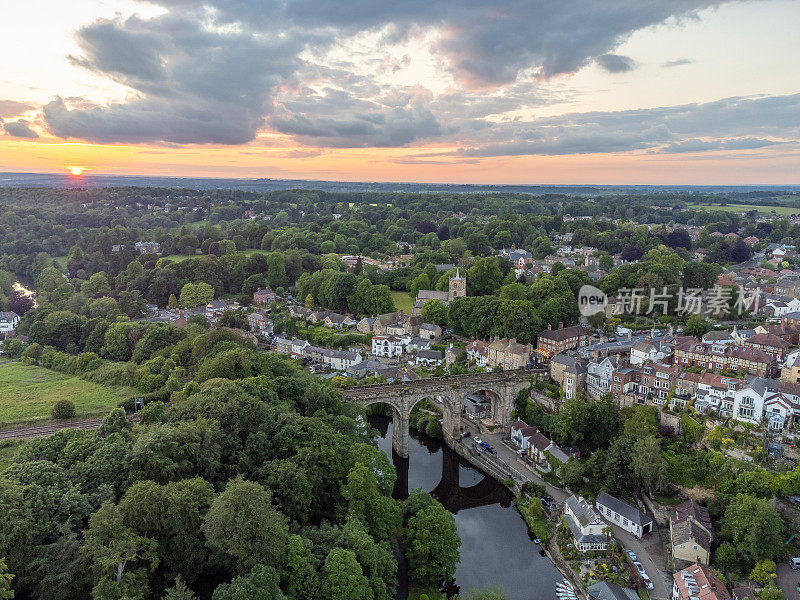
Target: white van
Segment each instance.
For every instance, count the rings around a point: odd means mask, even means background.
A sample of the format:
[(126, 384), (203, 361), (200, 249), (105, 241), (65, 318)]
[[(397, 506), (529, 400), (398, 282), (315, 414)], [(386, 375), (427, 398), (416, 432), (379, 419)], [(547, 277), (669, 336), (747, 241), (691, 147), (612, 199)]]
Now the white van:
[(800, 569), (800, 557), (794, 557), (790, 559), (790, 563), (792, 570), (796, 570)]

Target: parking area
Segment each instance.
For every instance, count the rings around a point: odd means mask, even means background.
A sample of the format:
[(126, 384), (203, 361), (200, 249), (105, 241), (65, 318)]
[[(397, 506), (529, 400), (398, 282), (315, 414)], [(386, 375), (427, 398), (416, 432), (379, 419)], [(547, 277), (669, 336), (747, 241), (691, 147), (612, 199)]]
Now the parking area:
[(638, 562), (640, 562), (653, 583), (653, 589), (648, 593), (653, 600), (667, 600), (671, 597), (672, 587), (670, 577), (664, 567), (665, 561), (663, 547), (658, 529), (640, 539), (612, 524), (615, 537), (625, 550), (630, 550), (636, 554)]
[(797, 586), (800, 585), (800, 570), (793, 570), (785, 559), (777, 564), (777, 584), (784, 593), (786, 600), (800, 600), (800, 593), (798, 593)]

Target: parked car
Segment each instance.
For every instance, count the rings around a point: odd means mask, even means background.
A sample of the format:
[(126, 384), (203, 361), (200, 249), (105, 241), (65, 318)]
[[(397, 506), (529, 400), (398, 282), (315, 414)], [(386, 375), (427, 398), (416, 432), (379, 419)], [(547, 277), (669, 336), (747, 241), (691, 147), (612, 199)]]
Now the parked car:
[(652, 581), (648, 578), (647, 577), (643, 577), (644, 585), (647, 590), (652, 590), (654, 586), (653, 585)]
[(796, 570), (800, 569), (800, 557), (794, 557), (790, 559), (790, 563), (792, 570)]
[(629, 557), (631, 561), (636, 561), (637, 559), (637, 557), (635, 553), (634, 553), (630, 550), (626, 550), (626, 553), (628, 557)]
[(646, 572), (643, 566), (640, 562), (634, 560), (633, 564), (641, 576), (646, 577)]
[(466, 430), (462, 432), (461, 435), (462, 438), (466, 438), (470, 437), (471, 433), (469, 430)]
[(475, 436), (473, 439), (475, 443), (475, 444), (480, 445), (483, 443), (480, 437), (479, 436)]

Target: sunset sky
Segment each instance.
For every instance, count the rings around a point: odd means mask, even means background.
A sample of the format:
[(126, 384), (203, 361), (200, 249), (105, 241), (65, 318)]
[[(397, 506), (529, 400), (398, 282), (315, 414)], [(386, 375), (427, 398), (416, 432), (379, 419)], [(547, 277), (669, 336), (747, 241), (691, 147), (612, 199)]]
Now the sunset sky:
[(691, 0), (186, 0), (6, 0), (0, 11), (0, 171), (65, 172), (76, 166), (86, 173), (488, 183), (569, 183), (800, 184), (800, 3), (796, 0), (737, 1)]

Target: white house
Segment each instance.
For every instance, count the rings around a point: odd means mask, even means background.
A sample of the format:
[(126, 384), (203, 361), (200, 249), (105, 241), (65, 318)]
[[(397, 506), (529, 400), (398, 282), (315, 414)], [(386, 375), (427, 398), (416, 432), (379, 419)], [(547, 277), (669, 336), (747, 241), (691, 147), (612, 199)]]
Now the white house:
[(564, 517), (574, 538), (575, 547), (582, 552), (594, 550), (604, 550), (608, 548), (609, 540), (604, 532), (606, 525), (603, 520), (590, 504), (581, 496), (572, 495), (566, 501), (564, 507)]
[(510, 437), (512, 442), (520, 449), (527, 451), (530, 445), (531, 438), (538, 432), (538, 428), (529, 425), (525, 422), (520, 420), (512, 424)]
[(319, 353), (324, 363), (337, 371), (343, 371), (362, 362), (362, 358), (360, 354), (356, 352), (337, 350), (325, 348), (321, 348)]
[(759, 424), (763, 416), (764, 404), (765, 400), (771, 393), (771, 380), (758, 377), (754, 377), (749, 379), (743, 388), (734, 392), (734, 397), (733, 418), (740, 421), (755, 424)]
[(404, 349), (410, 341), (410, 338), (402, 338), (391, 335), (384, 335), (382, 336), (374, 336), (372, 339), (372, 354), (376, 356), (390, 358), (399, 356), (403, 353)]
[(12, 311), (5, 312), (0, 312), (0, 334), (4, 335), (13, 332), (20, 319), (19, 315)]
[(428, 350), (422, 349), (417, 352), (415, 362), (418, 365), (422, 365), (428, 367), (434, 367), (440, 365), (444, 362), (444, 355), (441, 351), (435, 350)]
[(772, 308), (775, 317), (779, 317), (790, 313), (800, 311), (800, 299), (794, 298), (785, 298), (781, 300), (771, 301), (766, 304), (767, 307)]
[(647, 362), (651, 362), (656, 363), (660, 362), (671, 353), (668, 345), (661, 341), (655, 342), (644, 341), (640, 340), (635, 342), (631, 348), (630, 357), (630, 363), (633, 365), (641, 365)]
[(604, 518), (611, 523), (618, 526), (639, 538), (653, 530), (653, 522), (652, 518), (643, 513), (636, 508), (602, 491), (597, 499), (596, 503), (597, 509)]
[(589, 363), (587, 367), (586, 384), (587, 393), (594, 397), (599, 397), (611, 391), (611, 384), (613, 372), (615, 367), (610, 358), (607, 357), (600, 362), (593, 361)]
[(488, 344), (480, 340), (474, 340), (467, 345), (465, 349), (466, 350), (468, 362), (475, 362), (476, 367), (486, 367), (488, 364)]

